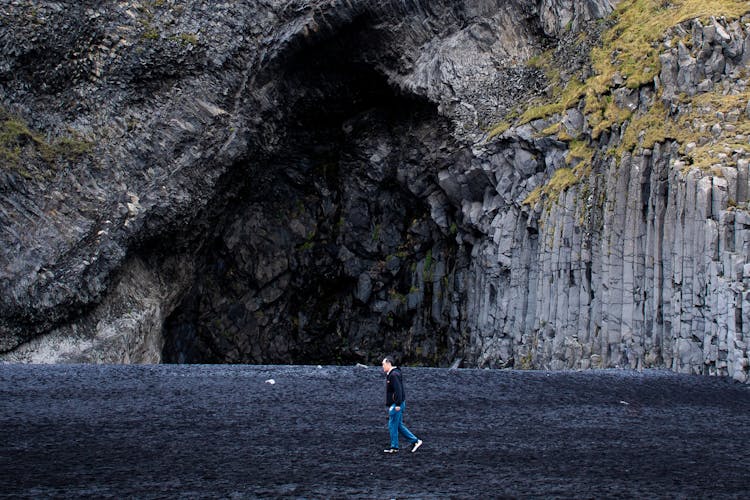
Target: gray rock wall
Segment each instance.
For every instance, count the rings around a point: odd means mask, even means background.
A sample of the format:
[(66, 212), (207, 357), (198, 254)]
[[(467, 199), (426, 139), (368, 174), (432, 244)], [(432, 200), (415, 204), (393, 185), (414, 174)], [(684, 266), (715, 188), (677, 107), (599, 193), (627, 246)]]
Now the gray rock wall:
[[(447, 364), (460, 356), (466, 365), (534, 368), (655, 367), (747, 379), (748, 280), (748, 94), (745, 75), (750, 57), (750, 35), (745, 22), (686, 23), (664, 37), (660, 73), (653, 83), (632, 90), (622, 81), (611, 93), (618, 106), (642, 117), (661, 102), (672, 119), (691, 116), (692, 143), (669, 136), (617, 152), (638, 122), (622, 123), (594, 138), (582, 104), (558, 116), (515, 127), (488, 141), (484, 132), (518, 103), (551, 91), (541, 70), (527, 65), (528, 58), (555, 44), (568, 64), (563, 74), (585, 64), (590, 40), (578, 45), (578, 31), (596, 31), (614, 3), (604, 0), (420, 2), (381, 1), (159, 2), (82, 3), (17, 1), (0, 5), (6, 23), (1, 27), (0, 94), (3, 122), (8, 110), (51, 143), (70, 134), (90, 141), (89, 154), (42, 159), (34, 145), (44, 141), (24, 132), (16, 142), (22, 162), (0, 168), (0, 348), (2, 360), (130, 362), (185, 361), (251, 362), (370, 361), (392, 350), (411, 362)], [(569, 136), (588, 139), (592, 154), (589, 170), (573, 172), (568, 138), (545, 132), (557, 120)], [(733, 97), (733, 106), (697, 100), (706, 95)], [(649, 130), (635, 130), (642, 144)]]
[(164, 344), (163, 327), (167, 317), (182, 299), (182, 291), (187, 287), (195, 266), (187, 255), (170, 257), (167, 262), (158, 266), (138, 258), (129, 259), (119, 272), (111, 291), (100, 304), (83, 314), (79, 320), (38, 336), (0, 358), (7, 362), (40, 363), (161, 363)]
[[(680, 372), (726, 375), (745, 382), (748, 378), (747, 344), (750, 337), (749, 267), (748, 137), (733, 128), (738, 116), (703, 113), (699, 130), (726, 130), (724, 135), (699, 134), (704, 145), (713, 139), (718, 152), (709, 168), (691, 167), (678, 143), (668, 141), (618, 157), (605, 153), (618, 145), (625, 130), (615, 130), (598, 141), (591, 174), (562, 192), (557, 192), (531, 207), (522, 204), (537, 182), (533, 176), (519, 181), (517, 172), (532, 172), (535, 162), (547, 181), (557, 169), (569, 166), (560, 160), (560, 150), (541, 143), (535, 137), (549, 122), (540, 122), (507, 133), (500, 143), (484, 153), (483, 169), (500, 182), (484, 196), (482, 208), (472, 220), (488, 237), (475, 247), (471, 285), (475, 292), (466, 315), (471, 323), (473, 352), (479, 365), (501, 366), (513, 358), (516, 366), (553, 368), (628, 367), (666, 367)], [(691, 52), (683, 46), (663, 52), (663, 70), (656, 83), (667, 106), (672, 105), (676, 117), (684, 111), (676, 96), (695, 95), (720, 89), (719, 96), (740, 96), (741, 113), (745, 113), (747, 91), (742, 69), (746, 67), (747, 28), (738, 21), (728, 25), (716, 22), (703, 26), (695, 21), (689, 28), (697, 42)], [(647, 89), (627, 92), (637, 107), (648, 109), (658, 97)], [(511, 159), (525, 158), (526, 169), (513, 166)], [(726, 148), (724, 142), (746, 145)]]
[[(119, 312), (102, 306), (117, 293), (117, 281), (135, 258), (147, 261), (158, 276), (173, 254), (185, 255), (195, 272), (190, 280), (175, 280), (168, 295), (184, 299), (175, 305), (151, 279), (143, 280), (143, 297), (163, 297), (157, 322), (144, 309), (141, 326), (170, 347), (202, 330), (201, 356), (215, 361), (312, 360), (311, 344), (335, 361), (337, 355), (379, 357), (383, 350), (402, 351), (424, 362), (443, 363), (464, 349), (458, 320), (465, 295), (445, 279), (463, 251), (444, 234), (458, 232), (453, 210), (434, 182), (435, 170), (464, 146), (456, 142), (481, 134), (477, 128), (537, 91), (542, 76), (523, 62), (543, 46), (537, 2), (531, 0), (450, 2), (312, 0), (226, 3), (129, 1), (121, 3), (19, 0), (1, 5), (0, 112), (29, 133), (12, 134), (0, 152), (19, 159), (0, 168), (0, 349), (8, 359), (43, 348), (37, 341), (53, 332), (83, 332), (92, 341), (98, 336), (100, 319), (116, 323)], [(358, 164), (334, 166), (366, 172), (387, 166), (387, 174), (362, 185), (354, 174), (342, 185), (317, 180), (327, 160), (306, 137), (319, 130), (330, 132), (321, 142), (341, 132), (344, 122), (371, 108), (395, 107), (399, 97), (423, 102), (433, 116), (424, 129), (440, 132), (410, 151), (378, 152), (365, 145), (352, 153)], [(89, 146), (79, 157), (41, 155), (39, 149), (60, 139)], [(257, 213), (270, 214), (255, 229), (271, 238), (261, 244), (241, 221), (253, 212), (252, 197), (266, 197)], [(102, 350), (77, 359), (128, 359), (118, 347)], [(223, 276), (223, 261), (235, 265), (236, 274)]]

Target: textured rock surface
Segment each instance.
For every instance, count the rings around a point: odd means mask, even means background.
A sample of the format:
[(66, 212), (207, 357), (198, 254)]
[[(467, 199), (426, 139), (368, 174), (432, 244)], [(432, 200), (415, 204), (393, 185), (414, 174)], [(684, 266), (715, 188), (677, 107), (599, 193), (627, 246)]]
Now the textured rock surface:
[[(627, 131), (615, 129), (599, 138), (592, 163), (592, 173), (576, 184), (530, 206), (524, 204), (533, 176), (521, 181), (497, 183), (497, 190), (484, 197), (483, 204), (495, 203), (496, 214), (487, 209), (475, 224), (490, 237), (473, 249), (474, 294), (466, 317), (472, 321), (472, 349), (480, 364), (497, 365), (510, 358), (524, 366), (563, 368), (666, 366), (681, 372), (729, 375), (745, 382), (748, 377), (748, 259), (748, 137), (732, 130), (737, 118), (708, 107), (691, 124), (700, 129), (703, 144), (712, 144), (709, 168), (686, 165), (685, 157), (696, 144), (681, 149), (678, 143), (669, 140), (625, 153), (619, 161), (605, 153), (619, 144)], [(714, 21), (705, 26), (696, 21), (678, 29), (691, 32), (695, 46), (668, 48), (662, 54), (662, 71), (654, 84), (677, 116), (690, 110), (676, 96), (695, 95), (719, 89), (721, 97), (739, 96), (741, 107), (746, 107), (747, 24)], [(535, 138), (550, 123), (541, 121), (506, 133), (501, 142), (487, 149), (499, 151), (483, 168), (499, 177), (509, 171), (508, 151), (524, 146), (546, 166), (545, 177), (570, 165), (560, 160), (560, 151)], [(637, 110), (649, 110), (659, 97), (651, 87), (631, 90), (623, 86), (614, 92)], [(716, 136), (714, 141), (703, 130)]]
[[(742, 21), (688, 22), (674, 29), (661, 48), (661, 71), (653, 83), (631, 89), (623, 80), (611, 92), (616, 105), (639, 117), (660, 101), (677, 117), (701, 105), (700, 95), (738, 95), (742, 105), (720, 110), (710, 102), (691, 125), (702, 130), (700, 141), (684, 145), (671, 136), (612, 155), (639, 126), (625, 123), (594, 134), (582, 105), (556, 116), (512, 128), (488, 141), (484, 131), (518, 104), (550, 90), (548, 79), (527, 60), (552, 46), (573, 66), (585, 64), (587, 49), (577, 32), (595, 32), (612, 5), (594, 0), (422, 2), (357, 1), (133, 2), (108, 3), (18, 2), (2, 4), (0, 93), (6, 125), (22, 121), (28, 132), (11, 134), (0, 179), (0, 346), (9, 360), (305, 362), (368, 361), (390, 350), (408, 361), (444, 365), (461, 356), (468, 365), (534, 367), (665, 366), (680, 371), (721, 374), (747, 380), (748, 297), (748, 171), (743, 123), (748, 113), (744, 75), (750, 55), (748, 29)], [(568, 136), (588, 138), (593, 151), (588, 175), (553, 192), (549, 187), (571, 167), (570, 140), (547, 130), (558, 119)], [(691, 165), (687, 156), (713, 146), (710, 165)], [(73, 156), (62, 145), (89, 145)], [(693, 44), (671, 42), (689, 33)]]
[[(156, 360), (162, 339), (151, 342), (150, 353), (136, 356), (104, 347), (123, 318), (111, 302), (134, 296), (126, 330), (150, 338), (166, 333), (167, 357), (174, 360), (301, 361), (317, 358), (364, 359), (386, 347), (427, 362), (447, 362), (461, 350), (459, 321), (464, 294), (455, 283), (458, 263), (467, 268), (467, 249), (455, 242), (456, 214), (437, 184), (436, 172), (458, 156), (469, 162), (463, 139), (537, 89), (541, 75), (521, 63), (542, 46), (539, 12), (534, 2), (234, 2), (151, 2), (92, 3), (15, 1), (2, 4), (0, 79), (4, 124), (9, 133), (3, 146), (0, 277), (0, 347), (11, 359)], [(88, 144), (80, 155), (44, 154), (58, 144)], [(139, 291), (133, 263), (149, 262)], [(162, 279), (175, 273), (181, 277), (165, 288)]]
[[(456, 140), (478, 133), (478, 126), (535, 91), (540, 74), (520, 63), (541, 47), (539, 14), (534, 2), (390, 2), (386, 1), (212, 2), (41, 2), (11, 1), (0, 6), (2, 16), (0, 78), (4, 128), (0, 260), (0, 347), (12, 359), (129, 360), (119, 348), (105, 348), (123, 318), (113, 302), (122, 295), (134, 297), (126, 331), (152, 338), (166, 334), (168, 359), (291, 362), (316, 358), (365, 359), (386, 347), (428, 362), (446, 362), (462, 348), (457, 343), (461, 296), (453, 279), (459, 260), (467, 267), (466, 250), (445, 235), (457, 232), (454, 213), (436, 182), (436, 171), (467, 147)], [(150, 352), (130, 359), (155, 360), (164, 338), (150, 342)], [(138, 262), (149, 262), (141, 290), (137, 290)], [(76, 355), (77, 347), (60, 349), (69, 334), (86, 354)], [(80, 154), (70, 155), (58, 145), (84, 145)], [(163, 276), (180, 275), (163, 288)], [(513, 74), (516, 83), (507, 86), (504, 74)]]

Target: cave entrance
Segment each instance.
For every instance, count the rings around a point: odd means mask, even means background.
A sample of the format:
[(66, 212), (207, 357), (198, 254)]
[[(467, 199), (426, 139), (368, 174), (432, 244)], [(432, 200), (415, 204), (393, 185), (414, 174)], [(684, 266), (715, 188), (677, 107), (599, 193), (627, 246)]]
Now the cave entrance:
[(336, 36), (300, 48), (274, 63), (263, 99), (277, 103), (268, 113), (261, 133), (254, 138), (261, 153), (238, 163), (228, 184), (239, 187), (206, 236), (192, 288), (165, 324), (163, 360), (170, 363), (339, 364), (374, 361), (386, 351), (423, 364), (442, 364), (454, 357), (447, 340), (451, 327), (449, 291), (456, 260), (456, 243), (434, 224), (427, 198), (438, 190), (436, 171), (451, 155), (449, 122), (439, 117), (435, 105), (422, 98), (404, 94), (390, 86), (380, 66), (388, 57), (377, 53), (378, 40), (373, 31), (356, 22)]

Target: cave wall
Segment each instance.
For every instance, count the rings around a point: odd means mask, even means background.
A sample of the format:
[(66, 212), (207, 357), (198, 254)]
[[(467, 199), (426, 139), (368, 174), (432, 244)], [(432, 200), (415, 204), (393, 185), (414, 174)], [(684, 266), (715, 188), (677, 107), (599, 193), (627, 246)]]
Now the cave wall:
[(432, 219), (427, 197), (439, 195), (434, 166), (451, 159), (439, 146), (448, 128), (425, 103), (397, 99), (386, 108), (370, 108), (329, 129), (301, 129), (282, 156), (269, 159), (269, 163), (248, 170), (253, 187), (237, 198), (232, 210), (205, 247), (190, 295), (166, 324), (166, 360), (180, 362), (327, 363), (374, 362), (381, 351), (397, 352), (406, 360), (444, 364), (457, 355), (457, 309), (453, 298), (457, 263), (461, 249)]
[[(535, 1), (419, 2), (324, 1), (215, 3), (196, 0), (184, 3), (139, 1), (117, 3), (19, 2), (2, 6), (4, 58), (0, 65), (3, 126), (8, 125), (7, 162), (2, 171), (0, 271), (0, 346), (5, 360), (29, 360), (35, 351), (53, 352), (71, 330), (88, 345), (75, 360), (160, 360), (159, 344), (170, 360), (280, 362), (369, 360), (387, 350), (414, 361), (441, 365), (462, 352), (467, 342), (459, 320), (466, 294), (460, 277), (471, 241), (457, 238), (462, 232), (434, 176), (454, 156), (468, 158), (466, 139), (483, 135), (478, 127), (540, 89), (541, 74), (522, 63), (546, 43)], [(133, 325), (121, 332), (149, 332), (149, 355), (127, 356), (111, 341), (112, 325), (122, 313), (109, 306), (120, 290), (131, 299)], [(169, 291), (158, 288), (174, 257), (193, 278), (174, 280)], [(150, 276), (139, 293), (129, 293), (134, 263), (148, 262)], [(151, 308), (153, 298), (162, 304), (157, 314), (137, 314)], [(63, 354), (35, 359), (63, 360), (75, 357)], [(330, 140), (334, 148), (316, 146)]]
[[(486, 131), (518, 104), (552, 92), (544, 72), (526, 62), (546, 48), (558, 46), (571, 66), (585, 65), (589, 46), (576, 41), (614, 8), (610, 2), (587, 0), (424, 2), (321, 1), (213, 3), (197, 1), (96, 3), (85, 6), (64, 2), (18, 2), (0, 7), (8, 22), (0, 35), (6, 57), (0, 62), (0, 94), (4, 126), (17, 125), (0, 174), (0, 356), (7, 361), (219, 362), (372, 362), (384, 352), (397, 352), (406, 362), (443, 365), (461, 357), (466, 365), (523, 368), (666, 367), (683, 372), (725, 375), (747, 381), (747, 159), (743, 149), (731, 147), (707, 169), (684, 163), (684, 145), (668, 138), (619, 156), (611, 154), (631, 131), (618, 125), (594, 138), (580, 103), (554, 118), (537, 119), (494, 136)], [(623, 82), (611, 96), (637, 115), (662, 102), (676, 115), (687, 105), (679, 99), (719, 89), (744, 96), (750, 39), (743, 23), (691, 23), (692, 46), (661, 46), (661, 73), (652, 82), (633, 89)], [(570, 165), (570, 140), (547, 131), (560, 118), (571, 135), (591, 138), (591, 171), (556, 192), (546, 187)], [(708, 109), (703, 131), (721, 146), (739, 117)], [(546, 195), (529, 201), (540, 187)], [(59, 145), (81, 146), (72, 153)]]

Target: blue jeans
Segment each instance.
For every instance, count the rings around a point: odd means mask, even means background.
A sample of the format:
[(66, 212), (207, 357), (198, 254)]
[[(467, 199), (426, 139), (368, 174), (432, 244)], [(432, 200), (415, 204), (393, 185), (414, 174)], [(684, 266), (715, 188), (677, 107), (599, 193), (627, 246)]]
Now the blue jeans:
[(391, 442), (391, 448), (399, 448), (398, 436), (400, 432), (406, 439), (412, 443), (416, 443), (419, 439), (403, 424), (403, 416), (406, 406), (405, 400), (400, 406), (400, 411), (395, 410), (395, 404), (389, 408), (389, 417), (388, 424)]

